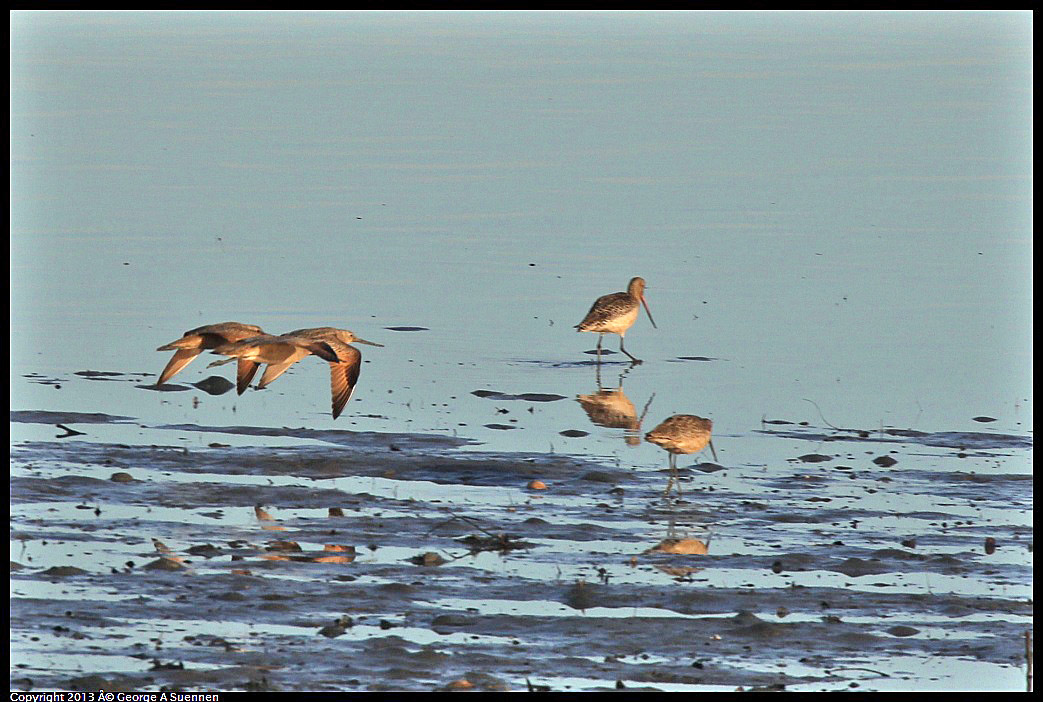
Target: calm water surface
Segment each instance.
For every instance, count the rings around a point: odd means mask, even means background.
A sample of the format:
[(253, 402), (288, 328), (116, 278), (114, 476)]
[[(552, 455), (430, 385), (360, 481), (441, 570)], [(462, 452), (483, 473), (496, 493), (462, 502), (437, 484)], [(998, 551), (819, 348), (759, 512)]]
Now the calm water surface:
[[(1031, 15), (1026, 13), (864, 14), (399, 14), (20, 13), (12, 15), (11, 410), (102, 413), (133, 418), (130, 424), (73, 425), (86, 441), (202, 447), (216, 440), (209, 431), (156, 429), (170, 424), (423, 433), (472, 440), (462, 451), (561, 453), (629, 470), (659, 470), (667, 457), (652, 444), (628, 445), (621, 431), (592, 423), (575, 397), (621, 385), (648, 429), (676, 412), (711, 417), (721, 464), (766, 469), (817, 448), (806, 439), (762, 434), (764, 418), (857, 429), (1000, 434), (1024, 440), (1024, 448), (985, 454), (967, 470), (1031, 475), (1032, 411)], [(230, 366), (207, 370), (204, 355), (174, 379), (186, 392), (148, 390), (169, 355), (154, 350), (194, 326), (228, 320), (257, 324), (271, 332), (326, 325), (348, 328), (386, 348), (365, 347), (361, 381), (342, 418), (332, 421), (325, 365), (305, 359), (267, 391), (211, 396), (188, 386), (216, 373), (231, 378)], [(627, 348), (645, 363), (591, 365), (596, 336), (573, 330), (597, 296), (622, 290), (633, 275), (643, 276), (658, 330), (643, 315), (627, 335)], [(12, 422), (12, 443), (54, 440), (53, 424)], [(475, 390), (562, 396), (545, 402), (477, 396)], [(897, 486), (898, 503), (927, 507), (932, 496)], [(279, 444), (278, 438), (223, 436), (230, 443)], [(87, 370), (125, 374), (109, 378), (74, 375)], [(295, 434), (280, 444), (308, 444)]]

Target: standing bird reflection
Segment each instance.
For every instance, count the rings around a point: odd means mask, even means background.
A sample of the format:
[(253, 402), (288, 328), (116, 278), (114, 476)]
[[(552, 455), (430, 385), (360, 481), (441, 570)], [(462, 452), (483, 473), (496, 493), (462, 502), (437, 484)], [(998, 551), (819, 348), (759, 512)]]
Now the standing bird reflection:
[(629, 282), (627, 291), (610, 294), (598, 298), (582, 321), (576, 327), (579, 332), (598, 332), (597, 359), (600, 364), (602, 341), (605, 333), (614, 333), (620, 335), (620, 350), (630, 358), (633, 364), (643, 363), (624, 348), (624, 337), (626, 332), (634, 323), (639, 315), (640, 308), (643, 304), (653, 328), (657, 328), (651, 314), (644, 296), (645, 282), (642, 277), (635, 277)]
[(596, 393), (576, 395), (576, 399), (593, 424), (612, 429), (624, 429), (624, 440), (628, 446), (638, 446), (641, 442), (640, 428), (655, 394), (648, 399), (639, 417), (634, 405), (623, 391), (623, 379), (633, 366), (627, 369), (620, 375), (617, 388), (609, 389), (601, 386), (600, 365), (596, 373), (597, 383)]
[[(681, 454), (690, 454), (702, 451), (709, 445), (716, 461), (718, 460), (711, 440), (712, 420), (693, 415), (678, 414), (671, 416), (646, 434), (645, 439), (669, 452), (669, 463), (671, 474), (665, 493), (669, 495), (671, 486), (677, 477), (676, 455)], [(678, 495), (682, 494), (679, 478), (677, 482)]]

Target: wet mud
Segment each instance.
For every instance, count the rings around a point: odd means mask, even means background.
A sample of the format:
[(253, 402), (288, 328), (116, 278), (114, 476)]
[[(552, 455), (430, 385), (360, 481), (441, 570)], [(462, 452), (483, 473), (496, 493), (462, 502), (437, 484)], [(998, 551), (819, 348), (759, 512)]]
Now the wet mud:
[[(22, 690), (667, 690), (820, 690), (1025, 689), (1025, 632), (1032, 627), (1032, 479), (1023, 466), (1032, 438), (994, 434), (858, 432), (775, 422), (744, 437), (789, 452), (785, 460), (762, 463), (680, 463), (681, 496), (664, 497), (667, 468), (643, 470), (558, 453), (484, 453), (466, 439), (435, 435), (184, 424), (149, 427), (152, 437), (170, 432), (170, 445), (135, 445), (67, 438), (19, 442), (12, 447), (11, 687)], [(133, 417), (24, 411), (11, 413), (11, 423), (74, 426), (135, 423)], [(294, 446), (248, 445), (253, 437), (294, 439)], [(187, 434), (211, 437), (196, 449), (175, 443)], [(490, 399), (548, 401), (494, 392)], [(872, 461), (883, 454), (895, 460), (887, 468)]]

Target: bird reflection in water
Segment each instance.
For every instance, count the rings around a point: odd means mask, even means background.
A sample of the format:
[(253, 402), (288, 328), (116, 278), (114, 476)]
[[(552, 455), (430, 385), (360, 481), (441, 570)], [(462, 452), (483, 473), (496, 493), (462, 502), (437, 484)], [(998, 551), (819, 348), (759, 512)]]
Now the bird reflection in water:
[(597, 390), (594, 394), (577, 395), (576, 400), (582, 406), (592, 424), (611, 429), (624, 429), (624, 441), (630, 446), (638, 446), (641, 442), (641, 425), (655, 395), (649, 398), (639, 417), (635, 407), (623, 391), (623, 379), (633, 366), (621, 372), (616, 389), (607, 389), (602, 386), (599, 364), (596, 371)]

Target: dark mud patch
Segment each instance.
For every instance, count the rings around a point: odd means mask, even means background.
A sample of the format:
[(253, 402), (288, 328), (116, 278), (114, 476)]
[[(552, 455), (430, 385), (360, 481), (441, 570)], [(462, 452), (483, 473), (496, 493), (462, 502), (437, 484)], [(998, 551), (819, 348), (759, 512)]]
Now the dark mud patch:
[(210, 376), (192, 385), (206, 393), (215, 396), (222, 395), (235, 388), (234, 384), (225, 378), (218, 376)]
[(511, 363), (525, 364), (529, 364), (545, 368), (554, 368), (558, 369), (573, 368), (588, 368), (602, 366), (620, 368), (626, 368), (633, 367), (635, 364), (629, 359), (625, 357), (621, 360), (613, 360), (603, 357), (609, 352), (603, 351), (603, 355), (602, 359), (578, 360), (554, 361), (535, 359), (516, 359)]
[[(872, 443), (898, 443), (976, 451), (1031, 448), (1033, 444), (1033, 437), (997, 433), (975, 432), (924, 432), (908, 429), (886, 428), (882, 430), (848, 429), (822, 429), (809, 427), (805, 429), (782, 430), (772, 429), (756, 430), (760, 433), (783, 437), (817, 442), (840, 441), (850, 441)], [(776, 419), (774, 423), (783, 423)]]
[(540, 393), (533, 393), (511, 394), (490, 390), (481, 389), (473, 391), (471, 394), (481, 398), (506, 401), (510, 401), (517, 400), (531, 402), (551, 402), (568, 398), (556, 394)]
[(54, 424), (100, 424), (136, 422), (135, 418), (101, 413), (57, 412), (37, 410), (11, 410), (10, 415), (10, 421), (21, 423)]
[[(921, 690), (943, 661), (956, 688), (1017, 690), (1024, 680), (1024, 631), (1032, 626), (1031, 475), (974, 476), (900, 453), (893, 496), (867, 466), (838, 473), (829, 462), (683, 470), (684, 498), (663, 499), (666, 474), (559, 455), (458, 451), (467, 441), (435, 436), (169, 424), (168, 430), (313, 439), (305, 446), (132, 446), (68, 440), (18, 443), (11, 452), (12, 555), (11, 602), (12, 689), (201, 690), (659, 690), (692, 692), (744, 688), (772, 690)], [(110, 480), (115, 471), (133, 477), (128, 483)]]
[(190, 390), (191, 386), (176, 384), (166, 383), (162, 385), (150, 384), (135, 385), (135, 388), (157, 392), (182, 392)]
[(113, 379), (124, 377), (126, 374), (119, 372), (86, 370), (74, 372), (74, 375), (90, 380), (115, 380)]
[(448, 448), (478, 443), (468, 439), (440, 435), (424, 434), (388, 433), (342, 430), (316, 430), (299, 427), (294, 428), (288, 427), (281, 428), (236, 426), (219, 427), (193, 424), (174, 424), (170, 425), (159, 425), (152, 428), (179, 431), (232, 434), (242, 436), (286, 437), (290, 438), (315, 440), (336, 444), (359, 447), (380, 447), (394, 450), (424, 446), (435, 448)]

